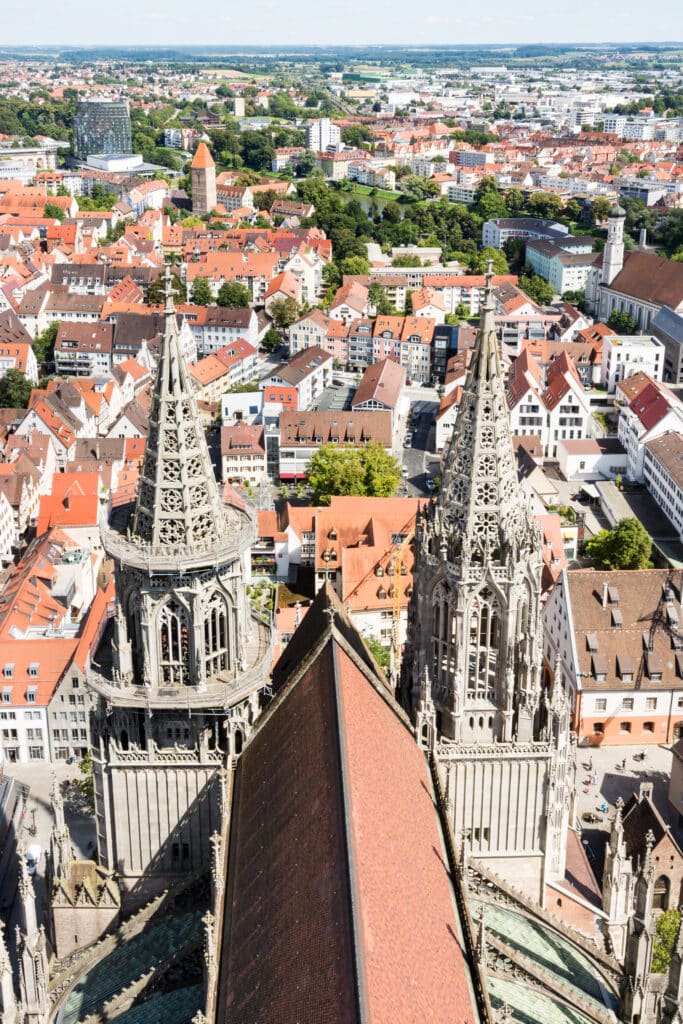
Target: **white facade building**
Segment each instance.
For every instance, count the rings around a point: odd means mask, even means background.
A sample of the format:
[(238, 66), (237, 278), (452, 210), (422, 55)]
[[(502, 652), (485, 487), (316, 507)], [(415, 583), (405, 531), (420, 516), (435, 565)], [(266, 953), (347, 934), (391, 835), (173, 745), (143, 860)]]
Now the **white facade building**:
[(601, 378), (602, 386), (606, 388), (609, 394), (614, 394), (618, 382), (642, 371), (650, 375), (654, 380), (661, 381), (663, 376), (665, 348), (660, 340), (650, 335), (631, 336), (623, 335), (614, 335), (603, 338), (603, 348)]
[(315, 152), (321, 152), (331, 149), (338, 149), (341, 139), (341, 131), (339, 127), (331, 122), (329, 118), (323, 118), (309, 123), (307, 127), (307, 148)]

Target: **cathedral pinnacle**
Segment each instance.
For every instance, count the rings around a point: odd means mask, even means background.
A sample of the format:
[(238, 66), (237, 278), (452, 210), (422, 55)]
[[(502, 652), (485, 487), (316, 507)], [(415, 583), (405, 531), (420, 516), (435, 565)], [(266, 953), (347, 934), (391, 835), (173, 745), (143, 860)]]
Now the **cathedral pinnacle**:
[(171, 271), (167, 265), (165, 275), (165, 324), (151, 407), (149, 431), (132, 527), (132, 540), (156, 553), (181, 556), (191, 551), (200, 557), (203, 552), (214, 554), (216, 547), (235, 539), (234, 522), (232, 532), (216, 481), (194, 393), (194, 389), (182, 350), (180, 331), (174, 303)]

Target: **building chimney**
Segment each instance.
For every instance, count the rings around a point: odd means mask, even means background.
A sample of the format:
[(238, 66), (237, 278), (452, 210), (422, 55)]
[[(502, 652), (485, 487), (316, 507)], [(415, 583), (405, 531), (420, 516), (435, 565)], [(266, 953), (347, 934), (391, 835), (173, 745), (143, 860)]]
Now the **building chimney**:
[(607, 582), (608, 581), (604, 581), (602, 585), (602, 607), (606, 609), (608, 602), (608, 592), (609, 586)]
[(639, 232), (639, 240), (638, 244), (640, 249), (645, 249), (646, 245), (647, 233), (647, 228), (641, 228)]

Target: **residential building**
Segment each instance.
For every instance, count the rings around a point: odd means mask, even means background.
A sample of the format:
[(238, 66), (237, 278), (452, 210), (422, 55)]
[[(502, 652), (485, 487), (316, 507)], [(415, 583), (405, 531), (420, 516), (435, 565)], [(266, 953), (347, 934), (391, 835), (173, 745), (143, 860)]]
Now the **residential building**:
[(547, 240), (556, 244), (565, 239), (569, 234), (569, 229), (561, 223), (543, 219), (523, 217), (519, 218), (499, 218), (484, 222), (482, 229), (482, 245), (501, 249), (508, 239), (523, 239)]
[(351, 278), (337, 292), (330, 304), (328, 311), (331, 318), (346, 323), (358, 317), (366, 314), (368, 306), (368, 288)]
[(549, 282), (558, 296), (568, 291), (579, 291), (584, 290), (589, 273), (594, 265), (593, 241), (590, 237), (586, 239), (575, 236), (569, 236), (557, 242), (551, 242), (544, 239), (533, 240), (529, 239), (526, 246), (526, 260), (537, 274)]
[(668, 570), (604, 570), (566, 570), (549, 596), (544, 614), (545, 656), (548, 666), (559, 658), (573, 706), (573, 724), (579, 743), (597, 745), (670, 744), (676, 736), (683, 735), (683, 638), (678, 631), (683, 613), (680, 589)]
[(683, 432), (670, 431), (648, 441), (644, 444), (643, 480), (658, 507), (663, 511), (678, 533), (680, 539), (683, 543)]
[(386, 410), (391, 413), (392, 430), (396, 429), (397, 425), (399, 401), (406, 378), (406, 369), (390, 359), (385, 359), (368, 367), (365, 371), (357, 388), (351, 403), (352, 411)]
[(221, 427), (221, 452), (222, 480), (226, 482), (256, 485), (266, 480), (267, 476), (263, 425), (249, 425), (243, 421), (233, 425)]
[(551, 364), (544, 378), (541, 369), (526, 349), (514, 362), (508, 389), (508, 405), (511, 431), (516, 435), (535, 435), (541, 438), (544, 456), (550, 458), (556, 458), (559, 440), (580, 440), (592, 436), (592, 411), (589, 397), (570, 358), (563, 352)]
[(256, 312), (250, 308), (237, 308), (214, 306), (206, 307), (194, 307), (191, 316), (186, 313), (186, 320), (195, 339), (197, 352), (206, 355), (210, 354), (239, 339), (243, 339), (257, 349), (259, 338), (258, 318)]
[(197, 402), (213, 406), (220, 402), (222, 395), (235, 386), (246, 384), (255, 378), (258, 354), (256, 349), (241, 339), (223, 347), (212, 354), (206, 356), (195, 364), (189, 366), (189, 371), (195, 385)]
[(618, 438), (628, 455), (628, 479), (642, 483), (645, 445), (650, 441), (668, 432), (683, 432), (683, 404), (666, 385), (651, 379), (647, 374), (640, 373), (620, 383), (615, 394), (619, 401)]
[(314, 309), (290, 325), (288, 331), (290, 355), (294, 355), (308, 348), (314, 347), (326, 348), (325, 342), (330, 319), (320, 309)]
[(112, 364), (112, 352), (114, 332), (114, 324), (107, 322), (102, 323), (60, 323), (54, 347), (55, 366), (58, 374), (68, 376), (93, 376), (109, 374)]
[(680, 385), (683, 381), (683, 315), (675, 313), (667, 306), (662, 306), (650, 321), (650, 327), (652, 334), (662, 342), (665, 347), (663, 380), (674, 385)]
[(601, 384), (609, 394), (614, 394), (618, 382), (639, 372), (644, 372), (654, 380), (659, 381), (663, 379), (665, 356), (665, 346), (659, 339), (651, 335), (630, 336), (630, 335), (611, 335), (603, 336), (602, 344)]
[(303, 350), (291, 358), (289, 362), (281, 364), (259, 382), (259, 386), (264, 393), (264, 401), (268, 403), (277, 403), (290, 410), (302, 410), (311, 408), (330, 384), (332, 379), (333, 359), (329, 353), (318, 347), (312, 347)]
[(603, 438), (588, 438), (580, 440), (572, 440), (566, 439), (558, 441), (557, 450), (557, 458), (560, 472), (567, 481), (591, 481), (605, 479), (614, 479), (627, 474), (628, 461), (627, 454), (621, 443), (616, 438), (607, 437)]
[[(278, 456), (276, 474), (283, 480), (305, 480), (310, 459), (321, 446), (328, 443), (361, 447), (370, 442), (380, 443), (390, 453), (392, 449), (393, 437), (390, 412), (381, 411), (361, 412), (310, 412), (282, 411), (279, 420), (279, 426), (273, 426), (266, 432), (266, 443), (269, 434), (276, 440)], [(273, 474), (269, 464), (269, 476)]]
[(338, 149), (341, 139), (341, 131), (339, 127), (331, 122), (330, 118), (320, 118), (322, 119), (312, 120), (307, 123), (306, 131), (307, 135), (306, 148), (317, 153), (328, 150), (334, 150)]

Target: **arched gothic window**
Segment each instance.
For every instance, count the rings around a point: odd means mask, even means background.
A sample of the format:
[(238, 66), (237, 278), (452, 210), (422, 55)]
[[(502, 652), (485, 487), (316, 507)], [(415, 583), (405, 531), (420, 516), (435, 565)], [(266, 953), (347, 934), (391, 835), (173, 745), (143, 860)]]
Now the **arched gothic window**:
[(433, 677), (435, 684), (439, 687), (452, 687), (455, 670), (456, 646), (456, 619), (451, 601), (451, 595), (447, 586), (440, 584), (435, 589), (433, 597), (433, 609), (432, 616), (433, 626), (432, 637), (433, 659)]
[(140, 633), (141, 603), (139, 593), (135, 592), (129, 598), (127, 607), (126, 622), (127, 637), (131, 645), (134, 681), (139, 684), (144, 684), (144, 669), (143, 646)]
[(189, 669), (189, 625), (187, 613), (183, 606), (173, 598), (168, 603), (164, 605), (159, 614), (159, 625), (161, 672), (164, 683), (189, 685), (191, 681)]
[(220, 594), (214, 594), (208, 606), (204, 623), (205, 663), (206, 674), (208, 679), (229, 668), (229, 642), (228, 613), (225, 600)]
[(485, 589), (472, 599), (469, 612), (468, 649), (468, 676), (467, 683), (468, 697), (481, 698), (491, 700), (495, 699), (499, 639), (500, 613), (498, 602), (494, 594)]

